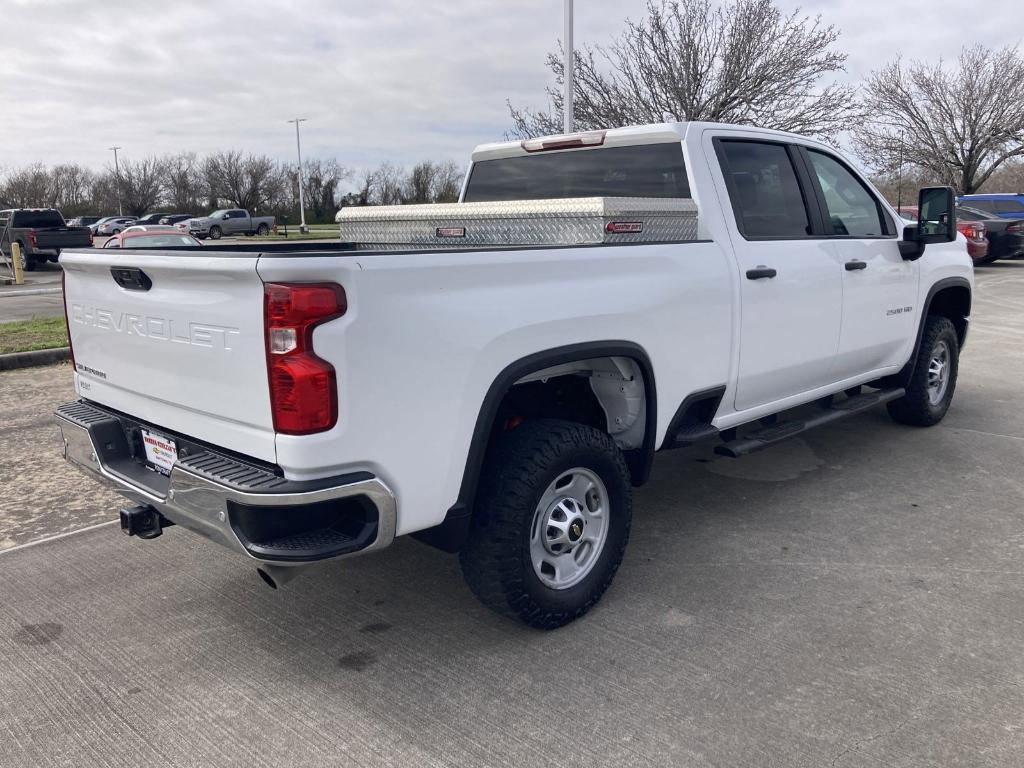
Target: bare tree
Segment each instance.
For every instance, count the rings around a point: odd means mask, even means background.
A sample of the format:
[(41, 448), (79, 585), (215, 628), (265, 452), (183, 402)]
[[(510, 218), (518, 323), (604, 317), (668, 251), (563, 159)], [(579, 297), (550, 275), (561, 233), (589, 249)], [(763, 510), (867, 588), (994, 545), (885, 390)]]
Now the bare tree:
[(67, 216), (86, 214), (92, 212), (92, 193), (95, 180), (95, 173), (89, 169), (74, 163), (56, 165), (50, 171), (50, 186), (53, 206), (60, 210)]
[(389, 162), (384, 162), (370, 174), (368, 193), (367, 197), (369, 204), (378, 205), (396, 205), (403, 203), (406, 184), (406, 174), (401, 168)]
[[(834, 83), (820, 87), (820, 79), (843, 70), (847, 55), (831, 49), (839, 36), (839, 30), (797, 10), (785, 14), (770, 0), (735, 0), (719, 6), (710, 0), (648, 1), (646, 19), (626, 22), (626, 31), (606, 46), (585, 46), (575, 54), (574, 100), (576, 121), (581, 129), (596, 129), (664, 121), (666, 115), (681, 121), (701, 120), (754, 125), (830, 137), (847, 128), (855, 114), (855, 92), (851, 86)], [(557, 86), (546, 89), (551, 108), (545, 112), (509, 106), (516, 136), (527, 137), (559, 132), (562, 121), (563, 55), (550, 52), (546, 65), (555, 77)]]
[(432, 190), (434, 185), (435, 165), (429, 161), (415, 164), (404, 180), (401, 195), (403, 204), (417, 204), (428, 203), (432, 201)]
[(453, 160), (435, 164), (435, 174), (431, 192), (431, 201), (438, 203), (454, 202), (458, 201), (462, 186), (464, 172)]
[(268, 156), (254, 155), (243, 156), (239, 150), (218, 152), (205, 158), (203, 168), (204, 176), (209, 187), (211, 203), (223, 199), (235, 207), (255, 211), (280, 193), (278, 188), (282, 181), (277, 164)]
[(161, 159), (153, 156), (136, 161), (122, 160), (119, 165), (119, 174), (117, 178), (124, 210), (133, 215), (140, 216), (151, 210), (160, 199), (162, 188), (163, 166)]
[(204, 185), (199, 162), (194, 153), (181, 153), (165, 158), (163, 166), (163, 200), (167, 207), (176, 212), (186, 213), (199, 211), (204, 193)]
[(8, 175), (0, 188), (0, 199), (8, 206), (22, 208), (47, 207), (53, 205), (53, 195), (51, 175), (48, 168), (39, 162), (20, 169)]
[(457, 200), (461, 189), (461, 173), (457, 165), (451, 161), (439, 162), (425, 161), (417, 164), (409, 171), (403, 183), (402, 202), (408, 204), (424, 203), (453, 202)]
[(870, 165), (889, 172), (901, 162), (930, 172), (933, 176), (969, 195), (983, 185), (999, 167), (1013, 158), (1024, 156), (1024, 60), (1016, 47), (993, 51), (979, 45), (962, 50), (956, 67), (947, 68), (941, 60), (936, 63), (913, 62), (905, 67), (899, 58), (871, 74), (864, 88), (863, 107), (872, 120), (860, 123), (854, 131), (854, 141), (859, 155)]
[[(313, 159), (305, 161), (303, 171), (303, 189), (306, 203), (313, 215), (313, 221), (323, 222), (332, 219), (338, 208), (337, 195), (339, 183), (351, 176), (351, 172), (338, 164), (336, 160)], [(289, 170), (297, 199), (297, 183), (294, 167)]]

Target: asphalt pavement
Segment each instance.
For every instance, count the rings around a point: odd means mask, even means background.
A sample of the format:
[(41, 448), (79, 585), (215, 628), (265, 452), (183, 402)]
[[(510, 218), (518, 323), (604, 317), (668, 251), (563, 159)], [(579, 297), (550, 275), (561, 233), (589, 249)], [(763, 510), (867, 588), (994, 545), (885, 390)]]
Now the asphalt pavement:
[(635, 766), (1019, 766), (1024, 764), (1024, 415), (1024, 260), (979, 269), (974, 314), (954, 405), (941, 425), (925, 430), (894, 425), (881, 408), (740, 460), (721, 458), (705, 447), (660, 454), (650, 484), (636, 492), (633, 537), (615, 583), (598, 608), (571, 626), (548, 634), (530, 630), (483, 610), (462, 584), (455, 558), (404, 538), (383, 553), (315, 568), (275, 593), (261, 584), (246, 560), (176, 528), (151, 543), (126, 538), (112, 525), (46, 539), (112, 519), (117, 499), (63, 464), (49, 412), (72, 397), (68, 365), (0, 373), (0, 624), (0, 766)]

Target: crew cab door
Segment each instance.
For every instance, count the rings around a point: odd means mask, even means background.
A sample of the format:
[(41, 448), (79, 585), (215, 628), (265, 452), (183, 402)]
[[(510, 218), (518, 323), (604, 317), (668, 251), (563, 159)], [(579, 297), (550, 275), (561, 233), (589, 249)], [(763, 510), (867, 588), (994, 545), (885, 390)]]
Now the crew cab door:
[(825, 231), (834, 254), (843, 266), (843, 309), (839, 346), (832, 377), (837, 381), (901, 365), (908, 359), (915, 336), (919, 311), (917, 306), (919, 267), (917, 261), (904, 261), (898, 249), (897, 225), (867, 184), (839, 157), (818, 148), (801, 147), (800, 152), (805, 162), (823, 213)]
[(767, 404), (831, 383), (831, 373), (839, 343), (842, 308), (842, 266), (830, 242), (814, 235), (820, 226), (820, 211), (805, 169), (794, 146), (777, 141), (718, 137), (713, 140), (733, 215), (726, 216), (739, 270), (740, 296), (739, 352), (735, 408), (743, 410)]
[(227, 218), (224, 222), (224, 229), (225, 233), (230, 233), (247, 232), (249, 228), (248, 221), (248, 215), (246, 211), (242, 210), (231, 210), (227, 211)]

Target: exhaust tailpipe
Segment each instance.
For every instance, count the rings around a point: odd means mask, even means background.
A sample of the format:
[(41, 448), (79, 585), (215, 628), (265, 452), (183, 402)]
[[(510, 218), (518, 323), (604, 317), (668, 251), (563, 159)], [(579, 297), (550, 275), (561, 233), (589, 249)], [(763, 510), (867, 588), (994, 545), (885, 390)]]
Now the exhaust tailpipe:
[(286, 567), (271, 565), (264, 565), (257, 568), (257, 573), (263, 582), (273, 589), (277, 589), (287, 583), (306, 570), (306, 568), (297, 566), (293, 567)]

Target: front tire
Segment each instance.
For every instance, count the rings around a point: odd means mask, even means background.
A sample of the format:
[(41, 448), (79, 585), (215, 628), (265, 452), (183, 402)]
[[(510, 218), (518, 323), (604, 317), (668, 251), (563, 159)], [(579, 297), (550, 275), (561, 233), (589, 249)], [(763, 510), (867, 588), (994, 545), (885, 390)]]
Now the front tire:
[(896, 422), (916, 426), (933, 426), (942, 420), (948, 410), (954, 394), (958, 374), (959, 338), (951, 321), (945, 317), (930, 314), (926, 320), (912, 378), (904, 396), (887, 404), (889, 414)]
[(501, 436), (486, 458), (476, 508), (467, 541), (459, 556), (465, 580), (481, 602), (497, 612), (542, 629), (555, 629), (580, 617), (598, 602), (612, 581), (622, 559), (630, 533), (632, 496), (628, 470), (620, 450), (608, 434), (583, 424), (554, 420), (533, 420)]
[(222, 229), (218, 226), (212, 226), (209, 231), (209, 237), (214, 240), (219, 240), (222, 236)]

